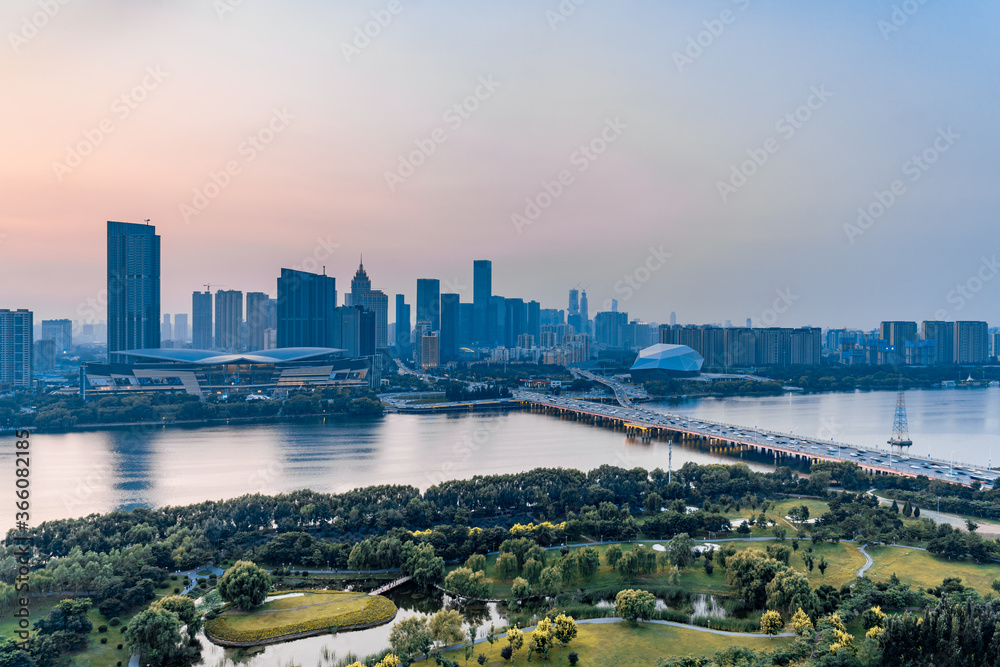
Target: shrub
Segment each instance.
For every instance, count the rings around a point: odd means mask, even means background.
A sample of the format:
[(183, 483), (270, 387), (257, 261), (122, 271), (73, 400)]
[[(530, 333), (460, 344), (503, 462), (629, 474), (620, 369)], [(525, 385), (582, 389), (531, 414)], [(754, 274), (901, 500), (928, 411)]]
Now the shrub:
[(120, 628), (120, 632), (123, 633), (126, 631), (127, 627), (126, 625), (122, 625)]
[(512, 647), (508, 643), (508, 645), (503, 646), (500, 652), (501, 657), (506, 661), (510, 661), (513, 655)]
[(119, 617), (116, 616), (112, 618), (109, 621), (108, 625), (111, 627), (116, 627), (120, 625), (121, 621)]
[(179, 594), (181, 589), (178, 587), (174, 587), (173, 589), (173, 593), (175, 594)]
[(173, 581), (176, 581), (178, 578), (178, 576), (176, 575), (170, 575), (170, 579)]
[(98, 633), (103, 633), (107, 632), (109, 626), (101, 624), (103, 625), (99, 625), (97, 629)]
[(116, 648), (119, 650), (121, 650), (123, 648), (123, 644), (122, 643), (118, 643)]
[(576, 665), (579, 659), (579, 657), (577, 653), (576, 652), (572, 652), (568, 654), (568, 659), (570, 664), (572, 665)]

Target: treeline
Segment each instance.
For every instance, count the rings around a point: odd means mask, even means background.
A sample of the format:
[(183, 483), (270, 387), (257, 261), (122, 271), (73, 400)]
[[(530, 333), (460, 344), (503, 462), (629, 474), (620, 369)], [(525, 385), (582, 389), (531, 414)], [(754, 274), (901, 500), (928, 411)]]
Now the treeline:
[(41, 430), (66, 430), (78, 425), (125, 423), (140, 423), (235, 418), (258, 418), (315, 414), (377, 415), (382, 413), (382, 406), (374, 394), (366, 390), (347, 390), (325, 389), (320, 391), (299, 392), (282, 399), (259, 400), (236, 394), (225, 401), (212, 394), (203, 400), (196, 396), (185, 394), (121, 395), (105, 396), (85, 402), (78, 396), (46, 396), (39, 399), (36, 412), (15, 415), (11, 402), (0, 403), (0, 423), (22, 427), (31, 426)]
[(510, 398), (512, 395), (510, 389), (506, 387), (493, 384), (481, 386), (469, 389), (466, 384), (459, 382), (448, 382), (445, 387), (445, 394), (448, 401), (465, 401)]
[(654, 396), (663, 397), (685, 395), (705, 395), (722, 396), (745, 395), (779, 395), (783, 393), (782, 382), (765, 382), (746, 380), (722, 380), (714, 382), (675, 380), (649, 381), (644, 384), (647, 392)]
[(895, 367), (879, 366), (845, 366), (831, 365), (771, 367), (757, 371), (759, 375), (775, 379), (784, 384), (792, 384), (810, 392), (864, 390), (897, 390), (902, 373), (904, 388), (922, 388), (931, 387), (947, 380), (964, 380), (971, 374), (977, 380), (982, 379), (984, 371), (986, 379), (993, 380), (1000, 379), (1000, 366), (989, 366), (972, 368), (952, 366), (899, 366)]

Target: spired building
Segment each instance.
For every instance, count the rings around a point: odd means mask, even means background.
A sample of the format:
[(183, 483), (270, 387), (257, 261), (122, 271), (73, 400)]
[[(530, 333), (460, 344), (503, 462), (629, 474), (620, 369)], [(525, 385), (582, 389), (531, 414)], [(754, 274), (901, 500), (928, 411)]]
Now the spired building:
[(357, 271), (351, 283), (350, 301), (347, 305), (359, 306), (368, 311), (374, 312), (374, 324), (375, 348), (380, 349), (388, 347), (388, 296), (380, 290), (372, 290), (371, 281), (363, 266), (363, 257)]
[(160, 348), (160, 239), (152, 225), (107, 221), (107, 240), (108, 346), (109, 358), (118, 351), (144, 348)]

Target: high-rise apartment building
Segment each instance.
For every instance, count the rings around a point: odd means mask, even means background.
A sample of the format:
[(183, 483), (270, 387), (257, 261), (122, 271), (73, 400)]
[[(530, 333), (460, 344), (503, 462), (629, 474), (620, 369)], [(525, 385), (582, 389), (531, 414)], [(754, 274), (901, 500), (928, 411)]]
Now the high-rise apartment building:
[(189, 339), (188, 320), (188, 315), (185, 313), (174, 315), (174, 339), (182, 343)]
[(195, 291), (192, 297), (192, 316), (193, 320), (192, 345), (193, 349), (206, 350), (213, 348), (213, 299), (210, 291), (201, 292)]
[(922, 321), (922, 328), (923, 339), (929, 351), (926, 363), (934, 365), (954, 363), (954, 338), (955, 326), (953, 322), (939, 321)]
[(334, 342), (338, 334), (335, 319), (337, 296), (334, 277), (283, 268), (278, 279), (277, 320), (277, 347), (337, 347)]
[(242, 347), (243, 297), (242, 291), (236, 290), (218, 290), (215, 295), (215, 347), (222, 350), (231, 351), (238, 351)]
[(54, 342), (56, 354), (68, 353), (73, 348), (73, 324), (71, 320), (67, 319), (59, 319), (57, 320), (43, 320), (41, 323), (41, 339), (52, 339)]
[(954, 359), (956, 364), (984, 364), (989, 356), (988, 324), (982, 321), (956, 321), (954, 331)]
[(262, 292), (247, 292), (246, 298), (247, 350), (256, 351), (266, 349), (265, 331), (270, 328), (270, 304), (271, 300), (267, 294)]
[(459, 321), (458, 344), (459, 348), (466, 347), (470, 347), (474, 344), (475, 340), (473, 336), (474, 312), (474, 303), (459, 303)]
[(436, 279), (417, 279), (417, 286), (416, 315), (418, 321), (430, 321), (431, 331), (440, 331), (440, 281)]
[(411, 318), (410, 305), (405, 303), (405, 297), (401, 294), (396, 295), (395, 315), (396, 319), (395, 324), (395, 342), (398, 356), (405, 359), (410, 356), (411, 351), (410, 347), (411, 327)]
[(160, 238), (155, 232), (155, 226), (107, 221), (107, 308), (108, 344), (109, 360), (118, 356), (113, 353), (124, 350), (160, 348)]
[(884, 344), (884, 363), (895, 365), (913, 363), (916, 353), (918, 336), (916, 322), (902, 321), (882, 321), (880, 328), (881, 339)]
[(171, 314), (163, 314), (160, 330), (160, 334), (161, 342), (171, 340), (173, 339), (173, 329), (171, 321)]
[(485, 342), (489, 341), (488, 328), (488, 315), (489, 301), (492, 294), (492, 263), (488, 260), (474, 260), (473, 290), (473, 329), (472, 336), (475, 342)]
[(33, 381), (33, 312), (24, 308), (16, 310), (2, 309), (0, 313), (0, 386), (15, 389), (30, 389)]

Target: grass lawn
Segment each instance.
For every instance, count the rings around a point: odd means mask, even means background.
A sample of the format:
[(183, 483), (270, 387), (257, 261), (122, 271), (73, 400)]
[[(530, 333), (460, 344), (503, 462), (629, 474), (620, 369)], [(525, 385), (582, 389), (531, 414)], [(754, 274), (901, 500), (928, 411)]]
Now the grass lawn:
[(269, 602), (251, 612), (227, 612), (225, 616), (227, 625), (234, 630), (247, 631), (260, 630), (306, 622), (316, 618), (327, 618), (361, 610), (374, 599), (362, 593), (341, 592), (307, 593), (301, 596), (289, 597)]
[(876, 563), (866, 574), (874, 580), (887, 580), (894, 573), (903, 582), (915, 587), (929, 588), (939, 586), (945, 577), (961, 577), (963, 584), (974, 588), (983, 595), (992, 592), (990, 584), (993, 579), (1000, 578), (1000, 564), (996, 563), (977, 564), (971, 561), (950, 561), (933, 555), (925, 551), (895, 547), (873, 547), (867, 550)]
[[(549, 664), (567, 664), (567, 655), (575, 650), (580, 656), (580, 665), (598, 665), (602, 667), (630, 667), (636, 665), (652, 665), (660, 656), (701, 656), (710, 655), (734, 645), (745, 645), (759, 649), (772, 649), (787, 645), (789, 639), (739, 638), (658, 625), (642, 624), (634, 627), (624, 623), (607, 624), (580, 624), (577, 637), (568, 646), (553, 648), (549, 655)], [(476, 645), (473, 661), (481, 652), (488, 657), (487, 665), (510, 665), (515, 667), (527, 664), (526, 656), (530, 633), (526, 633), (524, 645), (510, 663), (505, 663), (500, 656), (500, 650), (507, 642), (502, 638), (492, 647), (487, 643)], [(464, 649), (446, 655), (464, 665)], [(432, 664), (425, 661), (416, 664)]]

